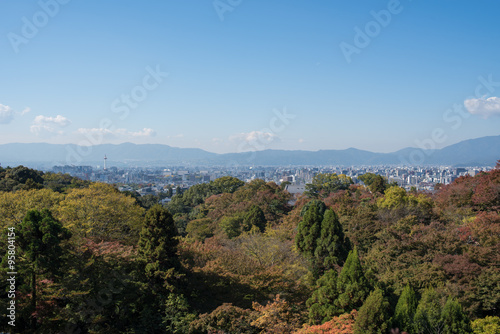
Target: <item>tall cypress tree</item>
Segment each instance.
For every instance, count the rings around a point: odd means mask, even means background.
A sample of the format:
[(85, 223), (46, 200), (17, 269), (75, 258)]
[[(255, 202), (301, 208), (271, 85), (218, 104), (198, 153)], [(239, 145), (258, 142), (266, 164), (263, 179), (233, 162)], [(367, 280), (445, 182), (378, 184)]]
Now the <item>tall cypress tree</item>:
[(315, 199), (312, 199), (303, 206), (300, 213), (300, 216), (303, 217), (311, 205), (314, 205), (318, 207), (319, 213), (322, 217), (327, 208), (323, 201)]
[(354, 309), (359, 309), (363, 304), (370, 291), (369, 282), (365, 277), (361, 266), (356, 247), (349, 255), (339, 276), (336, 271), (332, 269), (327, 271), (317, 282), (317, 287), (312, 296), (307, 302), (309, 309), (309, 314), (310, 322), (315, 323), (325, 322), (336, 316), (350, 312)]
[(320, 211), (321, 206), (317, 203), (312, 203), (304, 214), (303, 219), (298, 226), (298, 232), (296, 238), (296, 244), (299, 251), (305, 255), (308, 259), (312, 259), (317, 246), (317, 241), (321, 234), (321, 223), (323, 219), (323, 215)]
[(299, 224), (296, 239), (296, 245), (299, 250), (310, 262), (310, 268), (315, 278), (319, 278), (326, 271), (335, 267), (335, 265), (342, 265), (345, 260), (350, 249), (350, 242), (345, 236), (337, 216), (333, 210), (327, 209), (324, 203), (318, 200), (312, 200), (303, 207), (303, 219)]
[(413, 332), (413, 324), (415, 313), (417, 309), (418, 305), (418, 299), (414, 290), (408, 285), (404, 289), (399, 298), (395, 309), (394, 318), (394, 326), (398, 328), (402, 331)]
[(313, 324), (319, 324), (330, 320), (335, 316), (339, 314), (334, 304), (339, 294), (337, 288), (337, 281), (338, 275), (335, 270), (331, 269), (324, 274), (321, 278), (317, 280), (317, 288), (313, 293), (306, 303), (309, 309), (309, 321)]
[(382, 290), (378, 289), (372, 291), (359, 310), (357, 319), (356, 320), (354, 328), (354, 334), (385, 334), (389, 326), (390, 319), (389, 315), (390, 307), (389, 303), (383, 295)]
[(139, 254), (145, 262), (145, 271), (148, 278), (164, 283), (172, 275), (174, 268), (178, 266), (177, 249), (178, 241), (176, 237), (178, 234), (177, 229), (172, 216), (169, 211), (160, 205), (154, 205), (147, 213), (144, 219), (144, 224), (140, 234), (139, 245)]
[(341, 226), (337, 216), (333, 210), (329, 209), (324, 212), (324, 217), (321, 223), (321, 232), (320, 237), (317, 242), (317, 246), (315, 250), (315, 261), (320, 273), (332, 268), (336, 265), (342, 265), (346, 258), (350, 249), (350, 245), (349, 240), (345, 237)]
[(421, 298), (416, 311), (414, 319), (414, 332), (419, 334), (424, 333), (442, 333), (444, 326), (441, 315), (442, 304), (440, 300), (441, 298), (437, 292), (433, 288), (429, 288), (424, 291)]
[(337, 288), (340, 294), (338, 298), (335, 302), (336, 306), (339, 311), (339, 314), (348, 313), (354, 309), (358, 309), (362, 306), (370, 291), (370, 285), (364, 274), (359, 258), (357, 249), (355, 247), (349, 254), (337, 281)]
[(458, 302), (453, 299), (449, 298), (446, 303), (442, 311), (441, 318), (444, 325), (444, 329), (443, 334), (464, 334), (471, 333), (472, 331), (470, 326), (470, 322), (467, 316), (464, 312), (461, 306)]

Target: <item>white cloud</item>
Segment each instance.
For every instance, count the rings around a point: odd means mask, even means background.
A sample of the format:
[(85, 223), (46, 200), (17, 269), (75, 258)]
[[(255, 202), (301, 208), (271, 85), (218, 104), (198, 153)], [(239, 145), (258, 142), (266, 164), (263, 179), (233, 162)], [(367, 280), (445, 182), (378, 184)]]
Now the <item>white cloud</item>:
[(40, 115), (36, 116), (34, 120), (34, 124), (40, 124), (51, 125), (60, 127), (64, 127), (68, 126), (72, 122), (67, 118), (58, 114), (56, 117), (51, 117)]
[(45, 132), (55, 134), (61, 134), (65, 133), (60, 129), (66, 127), (71, 124), (71, 121), (67, 118), (58, 114), (56, 117), (42, 116), (44, 115), (37, 115), (33, 121), (33, 123), (30, 128), (30, 131), (36, 135), (39, 135)]
[(31, 110), (31, 108), (27, 107), (26, 108), (22, 110), (19, 114), (22, 116), (30, 112)]
[(28, 107), (26, 107), (23, 111), (19, 112), (14, 111), (10, 106), (0, 104), (0, 124), (8, 124), (13, 120), (15, 115), (20, 115), (22, 116), (31, 111), (32, 110)]
[(142, 130), (134, 132), (123, 128), (113, 130), (105, 128), (79, 128), (76, 133), (83, 134), (97, 134), (105, 136), (120, 137), (152, 137), (156, 135), (156, 133), (153, 129), (149, 128), (143, 128)]
[(500, 98), (496, 97), (492, 97), (488, 98), (470, 99), (464, 101), (464, 105), (470, 114), (475, 114), (483, 116), (485, 118), (496, 115), (500, 117)]
[(14, 111), (8, 106), (0, 104), (0, 124), (7, 124), (9, 123), (13, 120), (14, 116)]
[(250, 143), (257, 142), (261, 144), (268, 144), (272, 142), (277, 140), (278, 137), (273, 133), (269, 132), (257, 131), (253, 131), (246, 133), (242, 133), (235, 135), (232, 136), (228, 139), (235, 141), (245, 141)]
[(114, 134), (111, 130), (104, 128), (79, 128), (76, 132), (80, 134), (104, 134), (102, 135), (109, 134)]
[(153, 129), (149, 128), (144, 128), (140, 131), (134, 132), (128, 132), (128, 136), (129, 135), (133, 137), (152, 137), (156, 135), (156, 133)]

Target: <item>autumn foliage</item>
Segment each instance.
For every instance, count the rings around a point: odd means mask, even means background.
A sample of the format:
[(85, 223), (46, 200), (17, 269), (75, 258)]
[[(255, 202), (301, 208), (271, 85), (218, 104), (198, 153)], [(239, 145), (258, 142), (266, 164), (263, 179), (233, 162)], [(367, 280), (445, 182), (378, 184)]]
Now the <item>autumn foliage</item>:
[[(16, 295), (19, 333), (295, 333), (299, 334), (436, 332), (449, 333), (492, 333), (499, 328), (498, 313), (500, 306), (500, 170), (498, 166), (491, 171), (460, 178), (431, 192), (406, 191), (373, 174), (366, 177), (365, 184), (355, 184), (345, 175), (319, 174), (304, 195), (291, 204), (292, 195), (275, 183), (257, 180), (247, 183), (228, 176), (174, 195), (169, 205), (161, 206), (120, 192), (112, 185), (85, 182), (64, 175), (45, 174), (22, 167), (0, 170), (0, 246), (8, 250), (7, 228), (15, 228), (19, 233), (16, 268), (19, 272)], [(1, 283), (0, 309), (6, 309), (8, 285), (4, 279)], [(1, 269), (4, 277), (8, 271), (8, 257), (3, 256)], [(10, 331), (5, 323), (0, 323), (0, 330)]]

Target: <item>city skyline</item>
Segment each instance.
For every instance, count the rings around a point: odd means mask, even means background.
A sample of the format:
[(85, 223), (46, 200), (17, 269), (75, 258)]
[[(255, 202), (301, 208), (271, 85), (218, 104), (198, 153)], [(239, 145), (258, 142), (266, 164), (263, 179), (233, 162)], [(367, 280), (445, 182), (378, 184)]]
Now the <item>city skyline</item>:
[(33, 142), (86, 144), (151, 143), (223, 153), (265, 149), (310, 150), (354, 148), (377, 152), (392, 152), (407, 147), (442, 148), (470, 138), (500, 135), (500, 70), (497, 58), (499, 52), (496, 13), (500, 5), (493, 1), (482, 2), (480, 6), (470, 2), (390, 1), (351, 3), (318, 2), (314, 5), (296, 2), (232, 1), (213, 1), (192, 5), (171, 1), (144, 4), (128, 1), (106, 3), (44, 0), (40, 1), (3, 3), (0, 23), (2, 55), (0, 68), (5, 78), (0, 84), (0, 143)]

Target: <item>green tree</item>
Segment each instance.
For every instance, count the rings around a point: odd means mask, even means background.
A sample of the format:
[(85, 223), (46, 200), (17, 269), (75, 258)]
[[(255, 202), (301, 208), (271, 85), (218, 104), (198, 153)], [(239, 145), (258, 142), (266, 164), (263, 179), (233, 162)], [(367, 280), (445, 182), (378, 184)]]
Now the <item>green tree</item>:
[(307, 300), (306, 304), (309, 309), (309, 320), (311, 324), (319, 324), (324, 323), (330, 320), (339, 313), (335, 305), (335, 302), (340, 294), (337, 288), (338, 273), (332, 269), (325, 272), (325, 273), (321, 278), (317, 280), (316, 288), (311, 297)]
[(163, 317), (163, 324), (165, 328), (167, 333), (180, 334), (189, 333), (190, 323), (196, 318), (195, 315), (189, 312), (189, 305), (186, 299), (183, 295), (176, 294), (174, 293), (170, 293), (166, 300), (165, 305), (165, 314)]
[(48, 189), (35, 190), (19, 190), (15, 192), (0, 192), (0, 228), (4, 228), (8, 226), (14, 226), (22, 222), (28, 211), (34, 209), (39, 210), (48, 209), (52, 212), (56, 213), (56, 210), (63, 199), (63, 195)]
[(36, 189), (42, 189), (43, 187), (44, 186), (40, 183), (36, 183), (33, 179), (30, 178), (26, 180), (25, 184), (18, 188), (21, 189), (25, 190)]
[(378, 192), (384, 194), (385, 190), (389, 187), (385, 178), (379, 175), (371, 173), (367, 173), (360, 176), (359, 175), (359, 180), (361, 180), (369, 189), (372, 193), (374, 193)]
[(242, 226), (244, 231), (249, 231), (253, 229), (256, 229), (261, 232), (264, 232), (267, 222), (264, 213), (260, 207), (256, 205), (252, 205), (249, 210), (246, 214), (243, 219), (243, 226)]
[(316, 249), (317, 245), (317, 241), (321, 235), (321, 223), (323, 219), (323, 215), (320, 210), (325, 204), (321, 202), (323, 205), (316, 203), (312, 203), (308, 208), (304, 215), (302, 220), (298, 226), (298, 230), (295, 241), (298, 249), (309, 260), (313, 259)]
[(385, 193), (384, 197), (379, 199), (377, 203), (381, 208), (388, 208), (390, 209), (403, 206), (407, 204), (409, 199), (408, 195), (404, 189), (400, 187), (390, 187)]
[(40, 212), (36, 210), (29, 210), (22, 222), (17, 228), (17, 243), (22, 251), (27, 262), (26, 270), (27, 276), (30, 277), (31, 303), (31, 310), (32, 314), (31, 325), (31, 330), (36, 331), (37, 321), (36, 317), (37, 301), (37, 275), (49, 273), (55, 274), (60, 269), (62, 250), (60, 243), (64, 240), (69, 239), (72, 235), (63, 227), (61, 223), (54, 218), (49, 210), (45, 209)]
[(350, 251), (348, 256), (337, 281), (337, 288), (339, 292), (339, 296), (335, 303), (339, 311), (339, 314), (348, 313), (354, 309), (359, 309), (363, 304), (370, 291), (370, 285), (364, 274), (359, 258), (357, 249), (355, 247), (354, 250)]
[(176, 189), (176, 194), (172, 197), (172, 201), (167, 205), (172, 214), (185, 213), (190, 213), (194, 207), (203, 203), (209, 196), (225, 193), (233, 193), (246, 183), (236, 178), (228, 176), (224, 176), (208, 183), (196, 184), (184, 192), (178, 186)]
[(18, 182), (12, 179), (9, 178), (5, 178), (0, 180), (0, 191), (5, 192), (10, 192), (14, 190), (16, 186), (20, 185), (19, 184)]
[(342, 265), (346, 258), (350, 249), (350, 244), (348, 238), (346, 238), (337, 216), (333, 210), (329, 209), (325, 211), (324, 217), (321, 223), (321, 232), (314, 254), (315, 259), (320, 272), (324, 272), (326, 270), (334, 268), (335, 265)]
[(418, 299), (415, 292), (409, 284), (404, 289), (399, 298), (395, 309), (394, 316), (394, 326), (398, 328), (403, 331), (411, 332), (413, 328), (413, 324), (415, 313), (417, 309), (418, 305)]
[(306, 302), (309, 309), (309, 318), (311, 323), (315, 324), (327, 322), (333, 317), (346, 313), (350, 313), (354, 309), (359, 309), (363, 304), (370, 291), (369, 283), (365, 277), (361, 266), (356, 248), (350, 252), (339, 276), (334, 269), (328, 270), (317, 282), (316, 289), (313, 293), (311, 298)]
[(35, 183), (39, 184), (43, 184), (43, 172), (42, 172), (22, 166), (20, 166), (7, 170), (4, 178), (9, 178), (14, 180), (19, 183), (24, 184), (30, 179)]
[(202, 241), (214, 235), (214, 229), (213, 224), (211, 220), (207, 218), (200, 219), (196, 219), (189, 222), (186, 227), (186, 231), (189, 237), (193, 238), (199, 241)]
[(446, 303), (442, 311), (442, 321), (444, 325), (444, 334), (464, 334), (471, 333), (470, 321), (459, 303), (453, 299), (449, 298)]
[(500, 334), (500, 317), (496, 316), (486, 316), (485, 318), (473, 320), (471, 324), (472, 330), (474, 334)]
[(343, 174), (338, 175), (335, 173), (321, 173), (314, 176), (312, 181), (310, 184), (306, 184), (306, 190), (305, 194), (311, 197), (316, 198), (320, 196), (327, 197), (331, 193), (339, 190), (343, 190), (348, 189), (351, 184), (353, 184), (352, 179)]
[(242, 217), (238, 215), (233, 216), (225, 217), (219, 222), (219, 226), (229, 239), (235, 238), (241, 234), (241, 228), (243, 221)]
[(120, 192), (111, 185), (100, 183), (93, 183), (88, 188), (78, 189), (70, 189), (64, 200), (59, 205), (55, 212), (68, 229), (75, 235), (94, 239), (96, 241), (109, 241), (124, 240), (130, 244), (136, 244), (138, 235), (141, 227), (141, 220), (143, 217), (144, 209), (138, 206), (135, 199)]
[(233, 193), (239, 188), (244, 185), (246, 183), (242, 181), (237, 178), (229, 176), (225, 176), (220, 178), (219, 178), (211, 182), (211, 186), (213, 189), (215, 194), (226, 193)]
[(155, 205), (145, 214), (143, 227), (140, 233), (139, 245), (139, 254), (145, 262), (145, 271), (148, 278), (167, 284), (172, 275), (174, 270), (178, 265), (177, 248), (178, 242), (177, 238), (178, 233), (172, 216), (168, 210), (159, 205)]
[(359, 310), (357, 319), (356, 320), (354, 328), (354, 334), (382, 334), (386, 333), (389, 326), (390, 319), (389, 315), (390, 309), (390, 304), (383, 295), (382, 290), (378, 289), (372, 291)]
[(149, 195), (139, 196), (136, 199), (136, 200), (139, 205), (143, 208), (147, 210), (151, 208), (153, 206), (160, 203), (161, 198), (157, 195), (147, 194)]
[(84, 188), (90, 186), (90, 181), (84, 181), (75, 177), (73, 177), (66, 173), (66, 174), (48, 172), (48, 173), (43, 174), (43, 181), (44, 187), (60, 193), (64, 192), (71, 188)]
[(313, 199), (309, 201), (302, 207), (300, 214), (301, 217), (303, 217), (309, 208), (309, 207), (313, 205), (318, 206), (318, 211), (321, 216), (323, 216), (327, 208), (324, 202), (320, 200), (314, 199)]
[(441, 301), (441, 296), (432, 288), (430, 288), (425, 290), (418, 305), (417, 310), (415, 314), (414, 320), (415, 328), (414, 326), (415, 333), (421, 334), (442, 333), (444, 326), (441, 315), (442, 304)]

